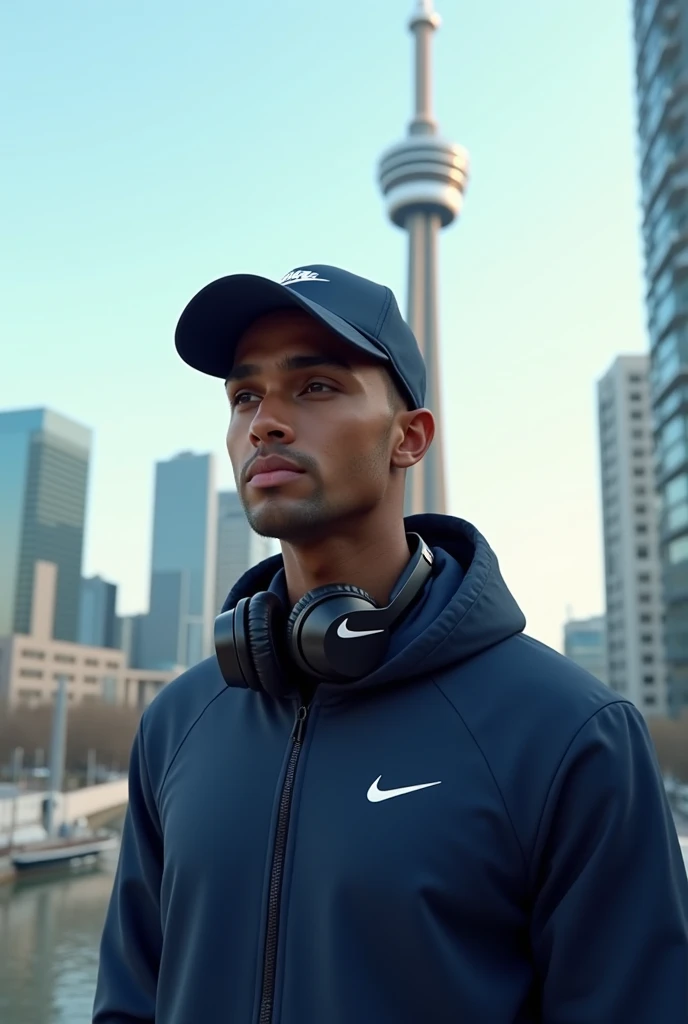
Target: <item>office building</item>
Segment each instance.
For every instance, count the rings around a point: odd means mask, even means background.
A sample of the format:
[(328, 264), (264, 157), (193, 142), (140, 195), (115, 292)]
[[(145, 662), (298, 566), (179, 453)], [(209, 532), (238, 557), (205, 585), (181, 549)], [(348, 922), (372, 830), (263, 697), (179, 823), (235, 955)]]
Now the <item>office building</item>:
[(279, 545), (272, 539), (259, 536), (250, 528), (236, 490), (218, 493), (218, 523), (215, 610), (219, 612), (228, 594), (236, 582), (248, 569), (279, 551)]
[(216, 550), (217, 538), (217, 498), (213, 455), (184, 452), (169, 460), (156, 463), (153, 535), (149, 611), (142, 628), (141, 649), (143, 668), (172, 669), (178, 666), (188, 667), (209, 656), (212, 650), (212, 630), (215, 614)]
[(650, 385), (656, 453), (656, 482), (661, 501), (660, 538), (665, 616), (664, 627), (668, 709), (675, 715), (688, 705), (688, 3), (684, 0), (633, 0), (636, 55), (637, 111), (648, 325), (651, 351)]
[(85, 510), (91, 439), (91, 431), (47, 408), (0, 412), (0, 636), (29, 632), (33, 597), (35, 563), (43, 559), (58, 566), (54, 637), (67, 641), (76, 641), (78, 629)]
[(666, 677), (662, 622), (663, 612), (661, 570), (659, 551), (659, 519), (655, 489), (648, 355), (619, 356), (598, 384), (598, 415), (604, 548), (608, 663), (607, 680), (612, 688), (627, 697), (646, 715), (666, 714)]
[(117, 585), (97, 576), (82, 579), (81, 588), (79, 622), (77, 639), (79, 643), (93, 646), (113, 648), (118, 646), (117, 637), (117, 619), (116, 615)]
[(172, 680), (178, 671), (148, 671), (130, 668), (122, 650), (89, 645), (55, 639), (52, 633), (56, 596), (59, 591), (59, 573), (56, 564), (38, 561), (35, 566), (31, 619), (29, 629), (24, 633), (0, 637), (0, 708), (34, 707), (54, 701), (59, 677), (65, 677), (70, 705), (98, 702), (143, 709), (166, 684)]
[(422, 461), (407, 474), (406, 513), (446, 513), (446, 493), (441, 411), (438, 294), (438, 247), (440, 231), (453, 222), (461, 210), (468, 172), (468, 157), (464, 148), (440, 138), (433, 110), (432, 38), (440, 23), (439, 15), (433, 10), (431, 0), (418, 0), (408, 25), (414, 37), (414, 109), (406, 138), (386, 151), (380, 160), (378, 175), (389, 219), (408, 234), (408, 271), (407, 320), (417, 339), (427, 367), (427, 403), (435, 415), (438, 429), (433, 444)]
[(147, 616), (142, 614), (123, 616), (116, 616), (116, 646), (124, 652), (127, 665), (131, 667), (142, 667), (142, 633)]
[(564, 632), (564, 654), (602, 682), (606, 682), (607, 665), (605, 620), (603, 616), (598, 616), (579, 620), (572, 619), (565, 623)]

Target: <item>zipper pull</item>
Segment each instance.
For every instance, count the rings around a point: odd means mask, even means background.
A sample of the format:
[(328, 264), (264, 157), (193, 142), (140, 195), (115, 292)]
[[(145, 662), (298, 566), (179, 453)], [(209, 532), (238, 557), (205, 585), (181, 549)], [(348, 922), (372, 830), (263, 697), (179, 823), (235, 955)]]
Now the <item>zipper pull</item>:
[(300, 744), (303, 740), (303, 735), (305, 730), (305, 726), (308, 713), (308, 709), (305, 705), (298, 708), (293, 736), (293, 741)]

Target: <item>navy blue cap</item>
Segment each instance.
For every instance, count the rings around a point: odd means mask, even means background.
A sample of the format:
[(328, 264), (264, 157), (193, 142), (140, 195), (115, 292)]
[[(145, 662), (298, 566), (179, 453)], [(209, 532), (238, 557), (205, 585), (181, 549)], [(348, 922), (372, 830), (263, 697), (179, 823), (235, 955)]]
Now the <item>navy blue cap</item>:
[(311, 265), (290, 271), (279, 283), (259, 276), (240, 274), (223, 277), (207, 285), (191, 299), (180, 317), (175, 334), (177, 352), (187, 364), (204, 373), (224, 379), (229, 377), (238, 343), (245, 331), (258, 317), (276, 310), (294, 308), (303, 310), (330, 329), (346, 343), (385, 363), (411, 409), (424, 407), (427, 371), (415, 337), (403, 318), (391, 289), (337, 268), (323, 265)]

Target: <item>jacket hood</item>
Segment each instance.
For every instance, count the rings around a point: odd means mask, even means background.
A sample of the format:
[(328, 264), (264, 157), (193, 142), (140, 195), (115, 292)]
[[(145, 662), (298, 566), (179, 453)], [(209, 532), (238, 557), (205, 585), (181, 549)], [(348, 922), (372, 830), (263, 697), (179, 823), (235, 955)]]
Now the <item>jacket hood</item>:
[[(495, 554), (484, 537), (467, 521), (449, 516), (429, 514), (409, 517), (404, 521), (407, 532), (417, 532), (434, 552), (435, 558), (432, 575), (415, 604), (393, 633), (385, 662), (371, 674), (358, 682), (345, 684), (347, 692), (393, 681), (397, 683), (433, 674), (460, 663), (524, 630), (527, 620), (503, 580)], [(269, 589), (283, 566), (282, 555), (277, 555), (265, 560), (242, 576), (229, 594), (221, 611), (231, 610), (241, 598)], [(330, 684), (340, 690), (342, 684)]]

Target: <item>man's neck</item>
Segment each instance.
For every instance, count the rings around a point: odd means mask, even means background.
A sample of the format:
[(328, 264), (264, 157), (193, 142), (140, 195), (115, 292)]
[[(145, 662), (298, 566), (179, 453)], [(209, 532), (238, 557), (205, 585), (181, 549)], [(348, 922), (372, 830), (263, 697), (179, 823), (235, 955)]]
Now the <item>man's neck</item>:
[(402, 519), (392, 530), (386, 525), (384, 529), (371, 529), (362, 535), (359, 530), (356, 537), (343, 534), (336, 534), (311, 546), (281, 543), (289, 598), (292, 606), (306, 593), (318, 587), (335, 583), (346, 583), (363, 589), (381, 606), (387, 604), (394, 586), (408, 563), (410, 555)]

